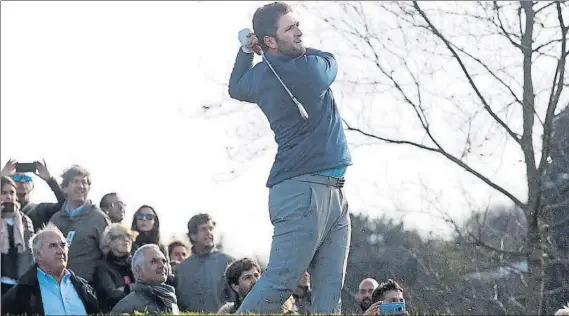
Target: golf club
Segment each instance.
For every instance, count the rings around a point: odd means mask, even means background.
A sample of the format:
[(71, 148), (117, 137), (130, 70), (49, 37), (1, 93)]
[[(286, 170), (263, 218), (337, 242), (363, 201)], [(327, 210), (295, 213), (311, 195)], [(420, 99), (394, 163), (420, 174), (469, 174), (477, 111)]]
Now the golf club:
[[(282, 80), (275, 70), (272, 65), (266, 57), (264, 52), (258, 44), (252, 47), (252, 49), (254, 52), (262, 56), (262, 58), (267, 64), (283, 87), (289, 95), (294, 103), (295, 103), (303, 119), (306, 120), (308, 119), (308, 114), (304, 107), (295, 97)], [(251, 33), (250, 29), (244, 29), (239, 32), (239, 38), (242, 44), (245, 39), (247, 39), (247, 35)]]

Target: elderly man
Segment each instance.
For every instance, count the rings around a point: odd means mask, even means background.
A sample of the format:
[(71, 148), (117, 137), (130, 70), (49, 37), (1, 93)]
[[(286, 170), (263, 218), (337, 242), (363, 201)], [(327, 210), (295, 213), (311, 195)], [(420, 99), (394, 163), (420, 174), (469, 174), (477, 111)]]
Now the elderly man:
[(372, 295), (374, 291), (379, 285), (375, 279), (371, 278), (366, 278), (360, 282), (359, 286), (358, 291), (355, 296), (356, 300), (360, 307), (362, 312), (365, 312), (372, 304)]
[(166, 284), (167, 276), (167, 259), (157, 245), (153, 244), (148, 244), (139, 248), (134, 254), (132, 260), (132, 268), (136, 281), (133, 287), (133, 291), (119, 302), (112, 310), (110, 314), (120, 314), (127, 313), (132, 315), (136, 312), (156, 314), (161, 314), (166, 313), (178, 315), (179, 311), (174, 288)]
[(18, 280), (18, 284), (2, 297), (2, 314), (76, 315), (94, 314), (98, 312), (97, 300), (92, 289), (85, 280), (75, 275), (71, 270), (67, 269), (67, 258), (68, 250), (65, 238), (59, 229), (52, 224), (48, 224), (45, 228), (41, 229), (31, 238), (30, 243), (35, 264)]

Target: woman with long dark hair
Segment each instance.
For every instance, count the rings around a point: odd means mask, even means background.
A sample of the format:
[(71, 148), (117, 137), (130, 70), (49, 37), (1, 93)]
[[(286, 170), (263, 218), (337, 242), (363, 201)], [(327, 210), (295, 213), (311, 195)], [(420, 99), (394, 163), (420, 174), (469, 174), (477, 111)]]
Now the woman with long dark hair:
[(133, 243), (131, 253), (133, 256), (137, 249), (146, 244), (155, 244), (160, 248), (167, 260), (168, 276), (167, 284), (174, 285), (174, 278), (170, 264), (170, 260), (167, 246), (161, 243), (160, 236), (160, 222), (157, 214), (153, 207), (146, 205), (142, 205), (135, 213), (132, 221), (131, 230), (139, 233)]
[(147, 205), (143, 205), (135, 212), (131, 226), (131, 230), (138, 232), (138, 234), (132, 246), (131, 255), (140, 247), (147, 244), (154, 244), (158, 246), (169, 261), (169, 258), (167, 248), (161, 243), (160, 236), (160, 222), (156, 212), (153, 207)]

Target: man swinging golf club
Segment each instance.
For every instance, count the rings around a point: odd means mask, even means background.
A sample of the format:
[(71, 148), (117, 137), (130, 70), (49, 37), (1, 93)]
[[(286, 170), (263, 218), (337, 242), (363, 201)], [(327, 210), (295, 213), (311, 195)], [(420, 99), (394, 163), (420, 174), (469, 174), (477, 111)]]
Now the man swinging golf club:
[[(239, 32), (241, 44), (229, 82), (229, 93), (232, 98), (251, 103), (257, 103), (266, 116), (275, 135), (278, 151), (267, 182), (269, 188), (269, 211), (274, 230), (268, 267), (241, 305), (236, 313), (277, 313), (283, 303), (292, 293), (306, 270), (310, 272), (312, 284), (312, 313), (340, 313), (341, 291), (343, 286), (350, 241), (351, 226), (343, 188), (345, 168), (352, 163), (340, 116), (330, 86), (337, 75), (337, 63), (332, 54), (303, 46), (301, 29), (288, 4), (276, 2), (258, 8), (253, 17), (254, 34), (249, 31)], [(263, 61), (253, 66), (254, 52), (262, 53)]]

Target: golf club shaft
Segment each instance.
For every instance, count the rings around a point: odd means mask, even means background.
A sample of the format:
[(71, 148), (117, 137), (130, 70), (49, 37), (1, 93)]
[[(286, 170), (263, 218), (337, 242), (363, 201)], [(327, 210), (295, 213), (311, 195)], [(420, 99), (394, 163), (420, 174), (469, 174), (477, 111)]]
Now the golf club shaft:
[(260, 50), (259, 50), (262, 57), (272, 71), (275, 76), (289, 95), (294, 103), (295, 103), (301, 115), (304, 120), (308, 119), (308, 114), (303, 105), (296, 99), (292, 93), (285, 84), (275, 70), (272, 65), (266, 57), (264, 51)]

